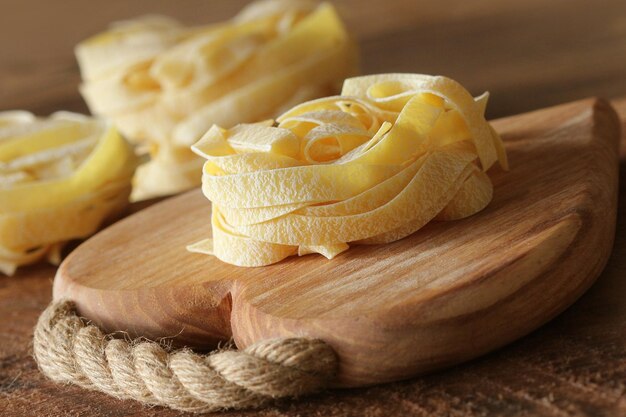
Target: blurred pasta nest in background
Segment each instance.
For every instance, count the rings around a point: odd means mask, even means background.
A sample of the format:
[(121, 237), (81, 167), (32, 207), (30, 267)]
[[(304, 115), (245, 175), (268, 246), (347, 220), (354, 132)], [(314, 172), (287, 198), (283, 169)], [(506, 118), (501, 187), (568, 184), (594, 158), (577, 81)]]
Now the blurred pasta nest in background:
[(132, 147), (109, 123), (77, 114), (65, 112), (54, 113), (50, 118), (38, 118), (26, 111), (0, 112), (0, 272), (11, 276), (18, 266), (29, 264), (46, 257), (53, 263), (58, 264), (62, 247), (68, 240), (87, 237), (96, 231), (104, 220), (114, 215), (126, 206), (131, 189), (131, 179), (138, 163)]
[(138, 145), (139, 152), (149, 152), (151, 160), (139, 168), (134, 179), (132, 200), (137, 200), (179, 192), (200, 184), (202, 160), (190, 151), (190, 147), (215, 123), (227, 128), (242, 122), (254, 122), (274, 117), (294, 105), (307, 100), (336, 93), (343, 79), (357, 72), (357, 50), (331, 4), (294, 0), (270, 0), (252, 3), (230, 21), (202, 27), (185, 27), (170, 18), (153, 16), (117, 23), (107, 31), (78, 44), (76, 52), (83, 80), (80, 90), (92, 113), (110, 118), (127, 138)]

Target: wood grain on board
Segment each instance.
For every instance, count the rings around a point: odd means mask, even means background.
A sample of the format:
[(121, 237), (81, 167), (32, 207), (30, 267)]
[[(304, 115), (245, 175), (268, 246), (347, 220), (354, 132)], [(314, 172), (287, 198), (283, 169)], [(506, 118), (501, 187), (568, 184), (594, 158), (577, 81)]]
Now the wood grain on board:
[(210, 204), (198, 190), (167, 200), (116, 223), (80, 245), (62, 263), (55, 278), (54, 297), (75, 300), (79, 313), (109, 331), (127, 331), (132, 337), (169, 338), (176, 343), (203, 349), (233, 337), (240, 349), (262, 339), (296, 336), (316, 337), (328, 342), (339, 355), (340, 365), (337, 386), (360, 386), (403, 379), (476, 357), (523, 336), (565, 309), (591, 285), (603, 268), (610, 253), (614, 235), (617, 198), (619, 121), (613, 109), (604, 101), (584, 100), (493, 122), (503, 139), (511, 166), (510, 172), (493, 170), (494, 199), (484, 211), (460, 221), (434, 222), (405, 239), (386, 245), (359, 245), (329, 261), (321, 256), (290, 257), (280, 263), (260, 268), (239, 268), (212, 257), (186, 251), (185, 246), (210, 235)]
[[(264, 417), (341, 416), (368, 417), (417, 415), (483, 416), (487, 415), (532, 416), (621, 416), (626, 413), (626, 310), (623, 295), (626, 289), (626, 189), (626, 98), (613, 103), (622, 120), (622, 145), (620, 168), (620, 185), (615, 243), (606, 267), (597, 281), (574, 305), (538, 330), (511, 345), (465, 364), (440, 372), (406, 381), (359, 389), (335, 390), (297, 401), (286, 402), (261, 410), (227, 412), (220, 414), (227, 417), (260, 416)], [(40, 313), (50, 300), (54, 268), (45, 264), (21, 269), (15, 277), (0, 279), (0, 335), (3, 339), (0, 349), (0, 415), (21, 416), (101, 416), (112, 417), (131, 416), (140, 417), (149, 416), (168, 417), (188, 415), (162, 408), (146, 408), (132, 401), (119, 401), (100, 393), (87, 391), (73, 386), (60, 386), (45, 379), (38, 371), (32, 357), (32, 329)]]
[[(364, 73), (399, 71), (447, 74), (467, 85), (473, 93), (491, 90), (490, 117), (504, 116), (591, 96), (618, 97), (626, 95), (626, 7), (622, 0), (572, 0), (505, 2), (492, 0), (431, 2), (342, 0), (337, 2), (362, 49)], [(419, 378), (367, 388), (333, 391), (257, 411), (227, 412), (224, 416), (300, 417), (317, 416), (482, 416), (486, 415), (529, 416), (626, 416), (626, 245), (626, 140), (623, 136), (616, 240), (607, 266), (591, 289), (569, 309), (536, 331), (511, 345), (465, 364)], [(87, 111), (76, 89), (80, 77), (71, 51), (76, 42), (104, 27), (109, 21), (151, 12), (169, 14), (189, 23), (217, 21), (233, 14), (246, 1), (164, 0), (112, 0), (97, 4), (76, 0), (56, 2), (27, 0), (3, 3), (0, 26), (0, 109), (23, 108), (46, 114), (59, 109)], [(184, 414), (161, 408), (146, 408), (132, 401), (119, 401), (103, 394), (49, 382), (36, 370), (31, 347), (32, 330), (37, 318), (50, 299), (54, 267), (41, 265), (22, 269), (15, 277), (0, 279), (0, 416), (137, 416), (179, 416)], [(626, 100), (612, 102), (626, 121)]]

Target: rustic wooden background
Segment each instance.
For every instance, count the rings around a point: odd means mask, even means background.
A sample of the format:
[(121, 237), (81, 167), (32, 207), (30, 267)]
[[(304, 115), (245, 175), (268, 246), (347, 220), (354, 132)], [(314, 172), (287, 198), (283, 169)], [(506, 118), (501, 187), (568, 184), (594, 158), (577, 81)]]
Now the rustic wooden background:
[[(602, 96), (613, 100), (626, 121), (626, 24), (626, 2), (622, 0), (527, 0), (523, 2), (489, 0), (436, 2), (391, 0), (379, 1), (347, 0), (335, 2), (361, 46), (364, 73), (401, 71), (444, 74), (453, 77), (477, 93), (487, 89), (493, 93), (488, 116), (499, 117), (589, 96)], [(589, 292), (558, 318), (522, 340), (481, 359), (427, 377), (365, 389), (332, 392), (295, 402), (288, 402), (257, 412), (228, 412), (224, 416), (404, 416), (408, 415), (467, 416), (492, 415), (538, 416), (626, 416), (626, 170), (626, 152), (622, 152), (619, 211), (615, 248), (605, 271)], [(246, 1), (173, 0), (91, 1), (2, 0), (0, 11), (0, 110), (22, 108), (45, 114), (60, 109), (87, 111), (76, 89), (79, 78), (71, 50), (78, 41), (106, 26), (109, 21), (149, 13), (164, 13), (195, 24), (220, 20), (233, 15)], [(13, 278), (0, 277), (0, 416), (173, 416), (181, 413), (157, 408), (149, 409), (131, 402), (122, 402), (74, 387), (58, 386), (44, 380), (32, 359), (31, 332), (37, 317), (50, 299), (54, 267), (36, 266), (24, 269)]]

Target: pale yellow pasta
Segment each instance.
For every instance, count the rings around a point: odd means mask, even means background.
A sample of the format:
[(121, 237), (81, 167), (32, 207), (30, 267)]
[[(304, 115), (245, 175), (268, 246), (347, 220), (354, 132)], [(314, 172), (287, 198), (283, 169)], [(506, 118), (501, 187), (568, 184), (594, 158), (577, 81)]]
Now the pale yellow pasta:
[(214, 255), (225, 262), (241, 266), (261, 266), (277, 262), (289, 256), (318, 253), (330, 259), (348, 249), (350, 244), (377, 244), (391, 242), (410, 235), (432, 220), (454, 220), (469, 216), (483, 209), (491, 200), (493, 193), (491, 181), (485, 173), (497, 160), (505, 170), (508, 165), (501, 139), (484, 117), (488, 94), (474, 98), (458, 83), (446, 77), (411, 74), (384, 74), (346, 79), (341, 95), (311, 101), (298, 105), (278, 118), (276, 123), (242, 124), (229, 129), (213, 126), (193, 147), (194, 152), (206, 159), (202, 179), (204, 195), (212, 202), (212, 237), (189, 246), (191, 251)]
[(125, 136), (140, 145), (137, 150), (151, 154), (151, 160), (139, 168), (134, 179), (133, 199), (138, 200), (160, 195), (171, 194), (199, 185), (202, 160), (190, 151), (190, 147), (214, 124), (229, 128), (241, 122), (254, 122), (273, 117), (297, 103), (334, 93), (345, 78), (356, 73), (357, 57), (355, 44), (350, 40), (340, 19), (331, 5), (299, 0), (264, 0), (250, 4), (230, 21), (203, 27), (185, 27), (169, 18), (150, 16), (118, 24), (108, 31), (78, 44), (76, 53), (83, 78), (81, 92), (92, 112), (110, 118)]
[(131, 179), (138, 161), (131, 146), (106, 122), (71, 113), (56, 113), (48, 118), (38, 118), (27, 111), (0, 112), (0, 272), (12, 275), (18, 266), (32, 263), (46, 257), (53, 263), (58, 263), (62, 245), (70, 239), (83, 238), (95, 232), (103, 221), (127, 205), (131, 186)]

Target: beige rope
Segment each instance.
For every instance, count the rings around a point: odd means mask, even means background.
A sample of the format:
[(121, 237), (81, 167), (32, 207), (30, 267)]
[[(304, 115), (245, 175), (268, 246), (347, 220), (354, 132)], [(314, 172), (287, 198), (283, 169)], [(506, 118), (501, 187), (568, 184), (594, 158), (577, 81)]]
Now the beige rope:
[(34, 354), (41, 371), (51, 379), (58, 382), (73, 383), (89, 389), (98, 390), (121, 399), (134, 399), (146, 404), (167, 406), (175, 409), (196, 412), (206, 412), (224, 409), (258, 407), (276, 398), (300, 396), (323, 388), (336, 372), (337, 359), (332, 348), (320, 340), (301, 338), (290, 338), (261, 341), (241, 351), (233, 350), (219, 351), (206, 355), (196, 354), (187, 349), (169, 352), (155, 342), (129, 342), (104, 335), (100, 329), (87, 323), (76, 315), (74, 304), (70, 300), (51, 303), (39, 318), (34, 334)]

